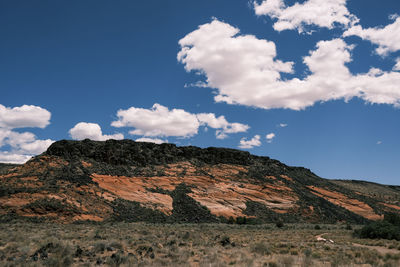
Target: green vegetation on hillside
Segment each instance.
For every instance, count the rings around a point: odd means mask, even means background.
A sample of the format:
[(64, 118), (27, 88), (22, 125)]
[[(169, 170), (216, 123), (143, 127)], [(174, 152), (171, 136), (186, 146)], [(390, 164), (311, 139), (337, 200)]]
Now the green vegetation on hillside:
[(354, 234), (360, 238), (381, 239), (396, 240), (400, 241), (400, 217), (398, 214), (390, 213), (389, 214), (385, 214), (384, 219), (380, 221), (373, 222), (366, 225), (361, 229), (355, 230)]

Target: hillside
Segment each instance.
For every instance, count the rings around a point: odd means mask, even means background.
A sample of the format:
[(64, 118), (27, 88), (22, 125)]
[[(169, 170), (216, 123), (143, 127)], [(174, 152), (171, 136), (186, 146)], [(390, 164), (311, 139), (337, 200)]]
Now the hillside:
[(66, 223), (77, 221), (111, 221), (186, 222), (232, 222), (239, 218), (237, 222), (245, 221), (253, 223), (282, 221), (287, 222), (303, 222), (333, 223), (338, 221), (356, 223), (380, 219), (385, 212), (400, 212), (400, 191), (399, 187), (356, 181), (330, 180), (320, 178), (309, 170), (301, 167), (291, 167), (267, 157), (255, 156), (243, 151), (221, 148), (178, 147), (173, 144), (161, 144), (143, 143), (126, 140), (119, 141), (113, 140), (102, 142), (86, 140), (82, 141), (70, 141), (62, 140), (51, 145), (45, 153), (35, 157), (23, 165), (0, 165), (1, 188), (0, 193), (0, 215), (2, 221), (24, 218), (32, 220), (48, 220)]

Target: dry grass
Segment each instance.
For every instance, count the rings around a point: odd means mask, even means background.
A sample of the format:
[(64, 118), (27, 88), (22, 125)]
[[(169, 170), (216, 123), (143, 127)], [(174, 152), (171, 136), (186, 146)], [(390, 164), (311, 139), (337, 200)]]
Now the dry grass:
[[(282, 228), (278, 228), (274, 225), (241, 225), (207, 224), (192, 225), (186, 224), (146, 224), (142, 223), (84, 224), (61, 225), (57, 224), (9, 223), (11, 224), (0, 224), (0, 266), (93, 266), (97, 265), (116, 266), (358, 266), (400, 266), (400, 242), (391, 240), (364, 240), (353, 238), (351, 230), (346, 230), (344, 225), (321, 225), (320, 229), (316, 229), (315, 225), (300, 224), (286, 225)], [(315, 237), (322, 234), (324, 238), (335, 240), (334, 243), (318, 242)], [(383, 247), (399, 253), (382, 253), (375, 247)], [(355, 247), (354, 243), (364, 245), (363, 247)], [(371, 248), (365, 246), (376, 246)]]

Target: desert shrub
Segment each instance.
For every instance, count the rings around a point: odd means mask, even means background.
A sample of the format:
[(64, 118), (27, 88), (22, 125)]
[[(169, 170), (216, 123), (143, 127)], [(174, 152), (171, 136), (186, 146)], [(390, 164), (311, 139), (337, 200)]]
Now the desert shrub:
[(148, 208), (143, 207), (137, 202), (120, 199), (117, 199), (112, 202), (113, 206), (114, 214), (114, 221), (121, 221), (134, 222), (143, 221), (154, 222), (158, 223), (166, 221), (166, 215), (159, 211)]
[(106, 244), (102, 242), (99, 242), (95, 244), (94, 247), (94, 252), (97, 253), (102, 253), (104, 252), (106, 248)]
[(251, 248), (251, 252), (256, 253), (262, 255), (269, 255), (271, 253), (270, 250), (269, 246), (264, 242), (257, 242), (259, 243), (255, 243)]
[(362, 228), (355, 231), (354, 234), (357, 237), (363, 238), (378, 239), (387, 239), (391, 240), (394, 239), (400, 241), (400, 216), (396, 214), (387, 214), (382, 221), (373, 222), (367, 225)]
[(247, 218), (243, 216), (244, 217), (237, 217), (236, 220), (236, 224), (242, 225), (247, 223)]
[(384, 221), (386, 221), (392, 224), (400, 227), (400, 215), (395, 213), (386, 213), (384, 217)]
[(281, 228), (285, 225), (284, 224), (280, 219), (277, 223), (276, 221), (276, 227)]
[(223, 236), (221, 240), (220, 239), (220, 244), (225, 247), (226, 246), (231, 244), (230, 237), (226, 236)]
[(280, 257), (279, 261), (281, 264), (281, 266), (288, 267), (293, 266), (294, 261), (293, 257), (289, 256), (282, 256), (284, 257)]
[(72, 254), (72, 250), (70, 246), (61, 242), (56, 241), (54, 242), (49, 242), (43, 245), (30, 256), (31, 260), (36, 261), (41, 260), (46, 262), (46, 266), (69, 266), (73, 263)]
[(123, 248), (123, 246), (120, 242), (114, 241), (110, 243), (109, 246), (110, 247), (117, 249), (118, 249), (122, 250)]
[(314, 229), (317, 230), (321, 230), (321, 229), (320, 225), (315, 225)]
[(181, 236), (182, 240), (183, 240), (187, 241), (190, 237), (191, 236), (189, 232), (187, 231)]
[(120, 253), (114, 253), (107, 259), (106, 263), (111, 266), (119, 266), (127, 261), (127, 257), (123, 255)]
[(309, 248), (308, 248), (304, 250), (304, 253), (305, 257), (310, 257), (312, 254), (312, 250)]
[(65, 202), (63, 202), (57, 199), (51, 198), (44, 198), (35, 201), (24, 206), (25, 209), (28, 209), (33, 210), (39, 213), (42, 212), (42, 213), (53, 212), (61, 213), (62, 212), (75, 212), (76, 208), (72, 206)]

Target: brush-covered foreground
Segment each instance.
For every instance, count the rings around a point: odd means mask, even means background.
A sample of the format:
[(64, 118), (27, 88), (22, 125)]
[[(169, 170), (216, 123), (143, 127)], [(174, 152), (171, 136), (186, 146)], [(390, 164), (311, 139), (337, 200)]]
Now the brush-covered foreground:
[(275, 224), (255, 225), (205, 224), (156, 224), (136, 223), (70, 224), (66, 225), (40, 223), (15, 222), (0, 224), (0, 266), (94, 266), (98, 265), (113, 266), (400, 266), (400, 242), (393, 240), (372, 240), (353, 237), (352, 227), (340, 224), (330, 225), (296, 224), (286, 224), (279, 229)]

